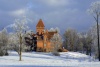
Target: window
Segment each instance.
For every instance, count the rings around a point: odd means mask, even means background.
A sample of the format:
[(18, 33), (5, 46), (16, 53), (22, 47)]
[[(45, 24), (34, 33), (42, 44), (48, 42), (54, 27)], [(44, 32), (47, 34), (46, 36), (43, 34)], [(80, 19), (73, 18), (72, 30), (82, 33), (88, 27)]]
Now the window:
[(43, 45), (46, 46), (46, 44)]

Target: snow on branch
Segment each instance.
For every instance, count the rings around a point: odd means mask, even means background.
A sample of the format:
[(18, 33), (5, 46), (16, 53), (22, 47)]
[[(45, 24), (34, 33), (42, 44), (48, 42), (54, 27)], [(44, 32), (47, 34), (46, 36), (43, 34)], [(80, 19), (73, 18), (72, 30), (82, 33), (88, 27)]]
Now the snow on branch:
[(93, 2), (90, 7), (90, 9), (86, 10), (91, 14), (95, 14), (100, 16), (100, 1), (95, 1), (97, 2)]

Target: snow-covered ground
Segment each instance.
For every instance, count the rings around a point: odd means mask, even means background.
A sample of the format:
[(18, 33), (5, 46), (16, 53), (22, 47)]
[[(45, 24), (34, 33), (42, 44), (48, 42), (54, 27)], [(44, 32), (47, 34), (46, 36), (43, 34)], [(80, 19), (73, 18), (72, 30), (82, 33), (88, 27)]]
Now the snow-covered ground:
[(17, 53), (12, 51), (9, 52), (9, 54), (11, 55), (7, 56), (0, 57), (0, 67), (6, 67), (4, 66), (9, 67), (34, 67), (32, 66), (37, 67), (37, 66), (39, 67), (43, 67), (45, 66), (50, 67), (48, 66), (57, 67), (67, 67), (65, 66), (70, 67), (100, 67), (100, 62), (94, 61), (94, 59), (84, 54), (83, 54), (76, 52), (64, 52), (60, 53), (60, 56), (54, 56), (50, 53), (36, 52), (26, 52), (28, 53), (24, 52), (22, 54), (22, 61), (19, 61), (19, 57)]

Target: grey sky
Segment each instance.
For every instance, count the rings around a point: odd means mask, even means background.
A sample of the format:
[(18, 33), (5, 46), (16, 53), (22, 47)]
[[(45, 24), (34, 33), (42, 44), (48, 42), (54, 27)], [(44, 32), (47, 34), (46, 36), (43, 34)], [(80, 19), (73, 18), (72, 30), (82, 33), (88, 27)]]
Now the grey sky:
[[(92, 16), (89, 15), (86, 11), (90, 6), (91, 3), (95, 1), (99, 1), (97, 0), (0, 0), (0, 30), (5, 27), (13, 23), (16, 18), (19, 18), (23, 16), (23, 15), (27, 15), (25, 16), (27, 17), (32, 21), (30, 22), (29, 23), (30, 29), (34, 30), (35, 32), (35, 27), (39, 19), (42, 19), (43, 20), (46, 27), (48, 29), (52, 27), (59, 27), (61, 31), (62, 32), (63, 32), (67, 29), (69, 28), (73, 28), (79, 31), (85, 31), (89, 29), (89, 27), (93, 25), (94, 24), (94, 20), (93, 20)], [(10, 30), (9, 27), (8, 30)]]

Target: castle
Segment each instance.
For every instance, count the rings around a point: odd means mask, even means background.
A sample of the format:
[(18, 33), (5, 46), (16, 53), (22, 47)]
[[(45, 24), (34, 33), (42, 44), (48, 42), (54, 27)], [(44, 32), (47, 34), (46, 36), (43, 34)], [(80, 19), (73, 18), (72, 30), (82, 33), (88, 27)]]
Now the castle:
[[(29, 42), (29, 40), (27, 40), (29, 38), (25, 38), (26, 40), (26, 43), (30, 44), (29, 43), (31, 44), (31, 50), (32, 48), (33, 46), (35, 51), (39, 51), (43, 52), (41, 51), (47, 52), (51, 52), (53, 47), (52, 48), (51, 43), (50, 39), (54, 36), (52, 35), (59, 33), (56, 31), (50, 31), (45, 29), (45, 26), (42, 20), (43, 19), (40, 19), (37, 24), (36, 27), (36, 33), (34, 33), (33, 32), (32, 37), (31, 41), (33, 42)], [(62, 46), (62, 45), (61, 44), (61, 46)]]
[(54, 34), (58, 32), (54, 31), (56, 32), (50, 32), (47, 30), (45, 30), (45, 26), (41, 18), (36, 26), (37, 38), (37, 51), (41, 50), (42, 49), (47, 52), (48, 52), (52, 51), (51, 42), (50, 43), (51, 36), (52, 38)]

